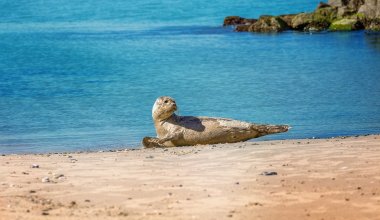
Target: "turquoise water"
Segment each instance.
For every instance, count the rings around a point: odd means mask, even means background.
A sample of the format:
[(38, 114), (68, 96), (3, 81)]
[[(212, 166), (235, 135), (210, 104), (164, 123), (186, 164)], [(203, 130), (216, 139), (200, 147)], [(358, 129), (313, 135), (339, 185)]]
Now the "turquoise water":
[(168, 95), (177, 99), (181, 115), (200, 115), (225, 117), (260, 123), (279, 123), (290, 124), (293, 128), (289, 133), (267, 136), (261, 139), (275, 139), (325, 137), (374, 133), (380, 133), (380, 35), (357, 32), (308, 34), (293, 32), (278, 34), (263, 34), (235, 33), (229, 28), (221, 27), (225, 15), (238, 15), (255, 18), (261, 14), (279, 14), (312, 11), (319, 1), (297, 0), (290, 4), (280, 1), (266, 2), (251, 0), (230, 2), (225, 0), (211, 1), (159, 1), (145, 0), (133, 4), (126, 1), (75, 1), (66, 2), (58, 1), (21, 1), (0, 3), (0, 153), (51, 152), (120, 148), (140, 146), (141, 137), (155, 135), (151, 114), (151, 108), (157, 96)]

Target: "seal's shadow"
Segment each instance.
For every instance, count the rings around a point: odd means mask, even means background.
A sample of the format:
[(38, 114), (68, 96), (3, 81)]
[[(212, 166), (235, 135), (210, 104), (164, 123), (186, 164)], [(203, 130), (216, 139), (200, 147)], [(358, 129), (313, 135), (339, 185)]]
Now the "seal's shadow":
[(179, 125), (187, 129), (190, 129), (196, 131), (201, 132), (205, 130), (205, 126), (203, 125), (201, 120), (199, 118), (191, 116), (180, 116), (178, 121), (178, 125)]

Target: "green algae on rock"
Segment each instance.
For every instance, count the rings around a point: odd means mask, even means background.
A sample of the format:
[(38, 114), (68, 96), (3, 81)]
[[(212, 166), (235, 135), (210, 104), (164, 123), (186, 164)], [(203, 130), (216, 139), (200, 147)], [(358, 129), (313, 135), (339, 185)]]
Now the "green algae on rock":
[(363, 28), (363, 25), (357, 20), (359, 19), (351, 18), (343, 18), (345, 19), (338, 20), (334, 22), (330, 25), (329, 29), (333, 31), (347, 31), (358, 30)]

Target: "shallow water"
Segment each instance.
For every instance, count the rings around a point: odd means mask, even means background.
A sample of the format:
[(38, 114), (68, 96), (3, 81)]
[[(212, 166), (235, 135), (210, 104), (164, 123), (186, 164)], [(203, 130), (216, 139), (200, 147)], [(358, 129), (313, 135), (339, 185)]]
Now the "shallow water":
[(229, 28), (221, 27), (224, 16), (233, 14), (256, 18), (259, 14), (279, 14), (313, 10), (319, 1), (296, 1), (290, 5), (282, 2), (263, 3), (258, 1), (236, 1), (232, 3), (220, 0), (211, 2), (195, 1), (144, 1), (131, 5), (124, 1), (115, 1), (112, 5), (99, 1), (81, 1), (74, 3), (49, 3), (45, 1), (1, 3), (0, 36), (0, 153), (43, 152), (89, 150), (139, 146), (142, 137), (155, 135), (150, 113), (153, 103), (158, 96), (169, 95), (177, 100), (181, 115), (199, 115), (225, 117), (260, 123), (273, 123), (290, 124), (293, 128), (289, 133), (267, 136), (262, 139), (305, 138), (363, 134), (380, 132), (380, 35), (357, 32), (308, 34), (293, 32), (270, 34), (235, 33)]

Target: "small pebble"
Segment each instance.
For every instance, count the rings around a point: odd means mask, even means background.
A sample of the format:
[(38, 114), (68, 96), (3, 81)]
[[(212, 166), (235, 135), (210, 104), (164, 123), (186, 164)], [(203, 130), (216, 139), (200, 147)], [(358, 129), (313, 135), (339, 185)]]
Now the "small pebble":
[(84, 200), (84, 202), (91, 202), (89, 201), (91, 200), (88, 199)]
[(265, 171), (263, 172), (259, 175), (270, 176), (277, 175), (277, 172), (271, 171)]
[(34, 190), (30, 190), (29, 193), (36, 193), (36, 191)]
[(43, 177), (41, 181), (44, 183), (46, 183), (50, 182), (50, 181), (49, 177), (44, 177), (44, 179)]
[(32, 163), (31, 168), (39, 168), (39, 165), (37, 164), (33, 164)]
[(155, 157), (151, 155), (146, 157), (148, 159), (153, 159)]
[(58, 179), (65, 176), (63, 175), (65, 174), (59, 173), (53, 173), (53, 177), (56, 179)]

